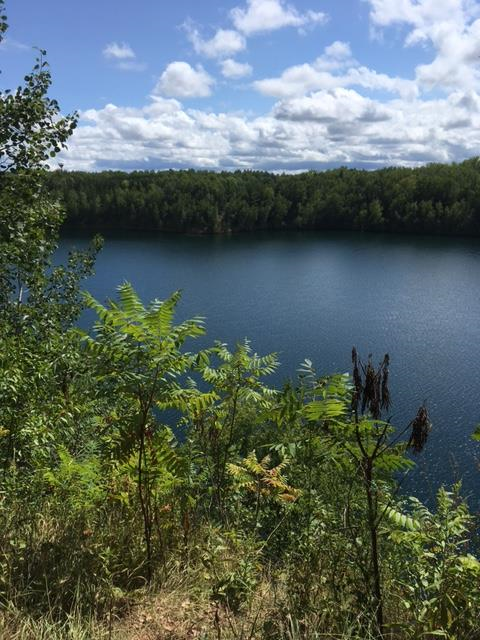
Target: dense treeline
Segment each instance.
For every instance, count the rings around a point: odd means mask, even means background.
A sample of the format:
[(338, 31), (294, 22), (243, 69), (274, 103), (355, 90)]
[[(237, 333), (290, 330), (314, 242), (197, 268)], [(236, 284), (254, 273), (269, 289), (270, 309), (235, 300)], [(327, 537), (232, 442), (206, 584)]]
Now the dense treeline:
[(337, 229), (472, 235), (480, 235), (480, 162), (475, 157), (460, 164), (445, 165), (434, 164), (420, 168), (387, 168), (371, 172), (344, 168), (322, 172), (309, 172), (296, 175), (276, 175), (264, 172), (215, 172), (197, 171), (136, 172), (128, 173), (111, 171), (94, 173), (56, 171), (49, 175), (50, 186), (66, 205), (68, 225), (74, 228), (155, 230), (196, 233), (222, 233), (268, 229)]

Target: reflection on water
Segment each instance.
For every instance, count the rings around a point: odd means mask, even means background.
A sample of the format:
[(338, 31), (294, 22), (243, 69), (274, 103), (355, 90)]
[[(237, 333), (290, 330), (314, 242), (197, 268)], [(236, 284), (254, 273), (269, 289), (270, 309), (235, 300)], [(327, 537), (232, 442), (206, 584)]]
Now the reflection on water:
[[(352, 344), (364, 355), (372, 352), (378, 360), (385, 351), (391, 355), (392, 421), (402, 426), (409, 422), (422, 402), (426, 400), (434, 427), (427, 450), (418, 458), (418, 466), (405, 483), (407, 490), (428, 499), (441, 482), (449, 483), (463, 476), (465, 490), (479, 506), (480, 471), (475, 461), (475, 450), (480, 458), (480, 448), (469, 437), (480, 416), (480, 240), (327, 233), (267, 233), (226, 237), (194, 237), (170, 235), (132, 234), (106, 238), (106, 245), (97, 262), (96, 275), (86, 284), (91, 292), (102, 301), (115, 295), (115, 287), (124, 280), (131, 281), (145, 301), (183, 289), (183, 298), (179, 308), (179, 319), (198, 314), (207, 317), (208, 336), (199, 345), (218, 339), (232, 344), (248, 335), (257, 353), (279, 352), (282, 368), (272, 380), (274, 384), (293, 374), (305, 356), (313, 360), (320, 372), (349, 371)], [(80, 247), (87, 243), (86, 237), (64, 237), (58, 254), (61, 260), (71, 246)], [(81, 321), (88, 325), (88, 315)]]

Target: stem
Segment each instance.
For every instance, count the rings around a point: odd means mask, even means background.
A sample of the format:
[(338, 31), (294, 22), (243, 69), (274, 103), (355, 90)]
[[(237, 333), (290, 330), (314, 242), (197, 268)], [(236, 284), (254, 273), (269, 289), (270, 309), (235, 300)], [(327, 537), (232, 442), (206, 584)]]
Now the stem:
[(141, 396), (141, 390), (139, 390), (140, 400), (140, 404), (142, 408), (142, 418), (139, 427), (139, 445), (137, 469), (137, 478), (139, 498), (144, 527), (144, 535), (146, 547), (147, 559), (147, 582), (150, 583), (152, 576), (152, 525), (150, 493), (148, 483), (148, 476), (144, 479), (143, 467), (147, 474), (147, 462), (145, 442), (145, 431), (148, 420), (149, 413), (154, 399), (159, 373), (159, 364), (155, 369), (153, 382), (147, 400), (144, 405)]
[[(376, 506), (374, 498), (373, 467), (373, 456), (368, 454), (362, 441), (359, 429), (358, 418), (357, 412), (355, 412), (355, 433), (358, 445), (362, 455), (361, 467), (363, 471), (364, 488), (366, 493), (368, 510), (368, 526), (369, 530), (373, 576), (373, 596), (375, 604), (375, 613), (380, 637), (383, 638), (383, 608), (381, 582), (378, 547), (378, 532), (377, 527)], [(378, 441), (375, 450), (375, 455), (378, 451)]]
[(147, 557), (147, 582), (150, 583), (152, 575), (152, 563), (151, 540), (151, 534), (150, 517), (148, 505), (144, 495), (143, 484), (144, 484), (143, 469), (144, 461), (146, 464), (145, 453), (145, 431), (146, 421), (144, 417), (140, 426), (140, 437), (138, 459), (137, 471), (139, 498), (141, 508), (144, 527), (144, 537), (146, 545)]
[(259, 478), (257, 482), (256, 497), (255, 519), (255, 531), (257, 530), (259, 513), (260, 509), (260, 505), (261, 485), (261, 478)]
[(364, 469), (364, 484), (367, 498), (368, 512), (368, 522), (370, 537), (372, 559), (373, 579), (373, 591), (377, 624), (381, 637), (383, 637), (383, 608), (381, 584), (381, 579), (379, 563), (378, 542), (378, 535), (376, 519), (376, 512), (373, 493), (373, 483), (372, 460), (367, 459)]
[(237, 410), (238, 397), (240, 385), (240, 381), (239, 379), (233, 396), (233, 403), (229, 425), (228, 437), (224, 449), (222, 458), (217, 474), (217, 504), (220, 514), (225, 518), (225, 514), (222, 491), (224, 482), (228, 457), (228, 453), (233, 441), (234, 429)]

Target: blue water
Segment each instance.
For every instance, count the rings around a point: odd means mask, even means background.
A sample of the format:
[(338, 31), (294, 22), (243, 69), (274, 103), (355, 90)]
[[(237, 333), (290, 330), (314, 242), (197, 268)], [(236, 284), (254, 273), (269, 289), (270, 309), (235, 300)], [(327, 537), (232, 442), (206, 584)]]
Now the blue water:
[[(471, 497), (472, 506), (480, 506), (480, 446), (473, 442), (470, 435), (480, 419), (480, 240), (324, 233), (289, 233), (281, 234), (253, 234), (230, 237), (191, 237), (171, 235), (133, 234), (106, 238), (105, 246), (97, 261), (96, 275), (87, 282), (87, 289), (102, 302), (115, 295), (116, 286), (126, 280), (131, 282), (145, 301), (169, 295), (175, 288), (184, 291), (177, 317), (205, 316), (208, 335), (202, 346), (219, 339), (232, 345), (247, 336), (258, 353), (278, 352), (282, 366), (271, 380), (273, 385), (294, 374), (303, 359), (309, 357), (321, 373), (349, 371), (352, 344), (365, 356), (371, 352), (378, 361), (386, 351), (391, 357), (392, 422), (401, 427), (410, 422), (421, 402), (426, 401), (434, 427), (426, 451), (416, 458), (417, 468), (404, 483), (405, 490), (430, 500), (441, 483), (450, 484), (462, 477), (464, 492)], [(85, 237), (64, 237), (59, 252), (61, 260), (72, 246), (84, 247)]]

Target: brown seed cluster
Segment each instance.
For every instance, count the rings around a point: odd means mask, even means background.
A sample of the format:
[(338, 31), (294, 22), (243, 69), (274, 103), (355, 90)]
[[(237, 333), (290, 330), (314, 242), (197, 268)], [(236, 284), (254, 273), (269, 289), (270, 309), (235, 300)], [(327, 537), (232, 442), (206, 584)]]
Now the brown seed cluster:
[(371, 353), (368, 357), (368, 361), (365, 365), (359, 357), (356, 348), (353, 346), (352, 353), (354, 391), (352, 398), (352, 407), (356, 414), (360, 405), (362, 413), (369, 412), (374, 419), (380, 419), (382, 410), (387, 410), (390, 406), (390, 394), (388, 385), (389, 373), (389, 354), (385, 355), (383, 360), (379, 365), (377, 369), (373, 366)]
[(411, 448), (416, 454), (422, 451), (426, 443), (431, 428), (431, 424), (426, 407), (423, 404), (419, 409), (415, 418), (411, 422), (409, 426), (411, 427), (411, 435), (408, 444), (408, 448)]

